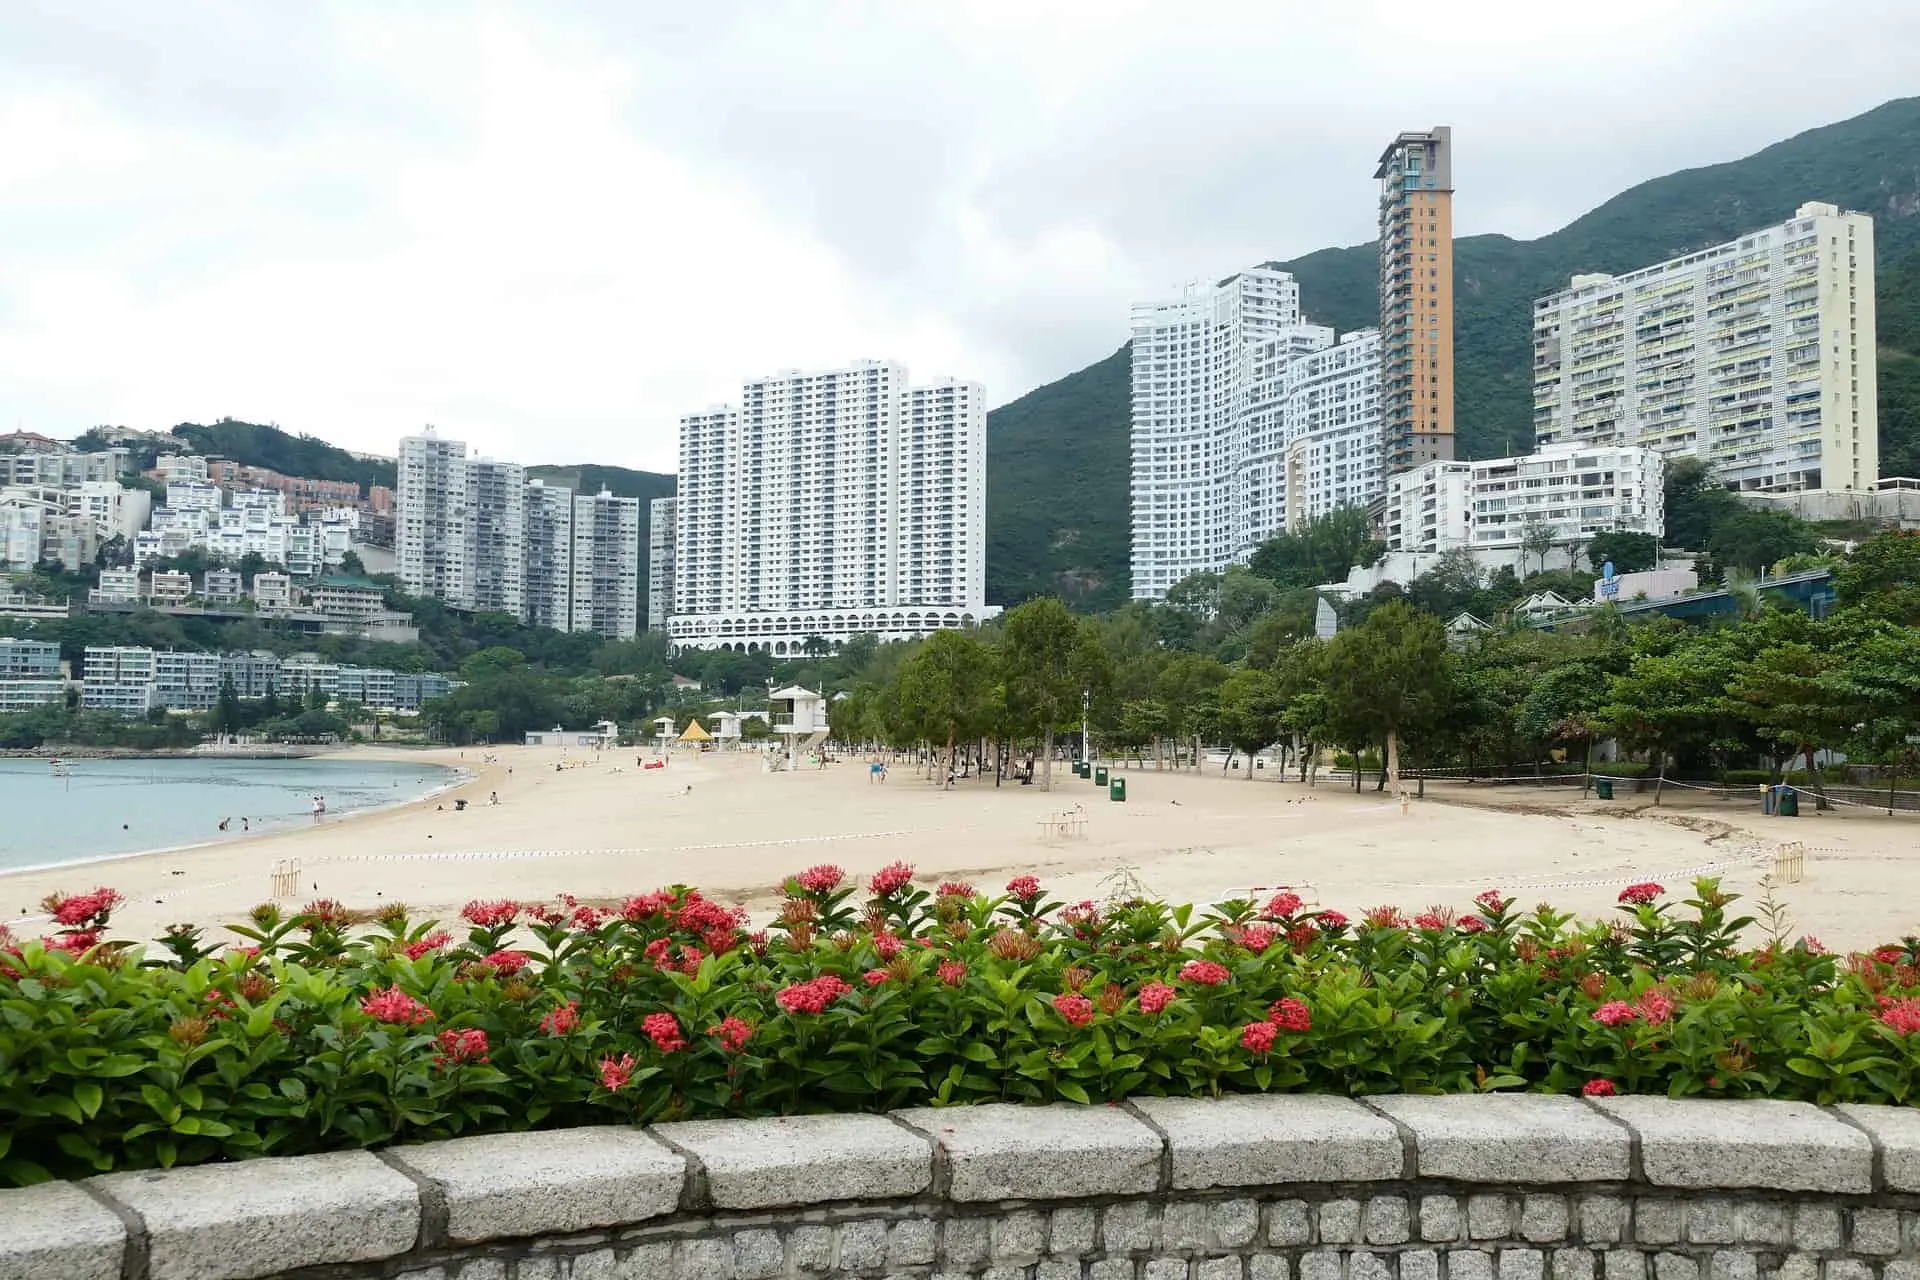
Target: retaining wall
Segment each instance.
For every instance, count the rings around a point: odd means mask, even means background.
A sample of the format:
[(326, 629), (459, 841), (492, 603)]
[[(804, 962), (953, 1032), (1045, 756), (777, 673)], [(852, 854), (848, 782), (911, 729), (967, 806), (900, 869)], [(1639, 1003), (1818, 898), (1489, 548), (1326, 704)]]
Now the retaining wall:
[(1458, 1097), (1151, 1099), (1117, 1107), (982, 1107), (483, 1136), (393, 1149), (146, 1172), (0, 1192), (0, 1280), (217, 1280), (246, 1277), (405, 1277), (409, 1280), (767, 1280), (801, 1276), (1018, 1280), (1920, 1280), (1920, 1111), (1904, 1108), (1496, 1095)]

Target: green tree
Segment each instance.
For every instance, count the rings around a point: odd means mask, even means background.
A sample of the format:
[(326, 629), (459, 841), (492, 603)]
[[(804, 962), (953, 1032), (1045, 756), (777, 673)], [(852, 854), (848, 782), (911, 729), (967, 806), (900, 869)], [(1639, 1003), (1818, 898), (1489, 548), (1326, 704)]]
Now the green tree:
[(1381, 785), (1399, 789), (1399, 751), (1401, 735), (1423, 717), (1431, 718), (1446, 699), (1449, 681), (1448, 654), (1439, 619), (1416, 611), (1403, 601), (1392, 601), (1372, 611), (1360, 626), (1337, 634), (1327, 646), (1328, 688), (1340, 719), (1351, 725), (1369, 727), (1385, 747), (1385, 769)]
[(1723, 569), (1738, 569), (1757, 575), (1788, 556), (1817, 550), (1818, 543), (1810, 526), (1789, 513), (1768, 509), (1756, 509), (1740, 506), (1719, 519), (1709, 535), (1707, 546), (1716, 564)]
[(1036, 732), (1042, 740), (1044, 787), (1051, 790), (1053, 739), (1058, 728), (1077, 712), (1105, 658), (1098, 650), (1097, 633), (1083, 634), (1079, 623), (1058, 597), (1043, 597), (1018, 606), (1005, 615), (1004, 640), (1000, 649), (1008, 706), (1018, 723)]
[(1920, 625), (1920, 530), (1895, 529), (1881, 532), (1859, 544), (1835, 573), (1833, 583), (1838, 601), (1843, 606), (1868, 612), (1892, 622), (1910, 626)]
[(917, 727), (926, 741), (945, 741), (943, 758), (948, 766), (946, 785), (951, 785), (957, 740), (981, 736), (986, 727), (988, 698), (993, 682), (993, 654), (973, 633), (942, 629), (932, 634), (900, 671), (895, 695), (905, 719)]
[(1614, 531), (1595, 535), (1586, 546), (1586, 559), (1594, 572), (1598, 573), (1604, 564), (1610, 561), (1614, 564), (1617, 573), (1624, 574), (1652, 570), (1658, 562), (1659, 540), (1654, 535), (1646, 533)]
[(1243, 667), (1232, 672), (1220, 687), (1218, 699), (1220, 729), (1226, 742), (1246, 758), (1246, 778), (1251, 781), (1255, 773), (1254, 760), (1257, 753), (1277, 741), (1281, 734), (1286, 707), (1279, 682), (1266, 671)]
[(1539, 573), (1546, 573), (1546, 560), (1556, 544), (1553, 526), (1544, 520), (1532, 519), (1524, 523), (1521, 534), (1521, 548), (1524, 555), (1534, 555)]

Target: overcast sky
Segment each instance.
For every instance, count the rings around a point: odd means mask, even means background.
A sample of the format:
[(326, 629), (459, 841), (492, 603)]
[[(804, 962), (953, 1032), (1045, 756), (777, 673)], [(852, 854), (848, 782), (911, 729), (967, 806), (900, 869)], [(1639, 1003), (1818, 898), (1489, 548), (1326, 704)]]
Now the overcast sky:
[(871, 0), (567, 0), (529, 4), (12, 0), (0, 5), (0, 425), (69, 436), (99, 422), (153, 428), (232, 415), (382, 452), (427, 421), (487, 452), (524, 462), (597, 461), (673, 470), (679, 414), (732, 399), (744, 377), (881, 356), (903, 360), (916, 375), (978, 378), (996, 405), (1105, 355), (1125, 339), (1127, 303), (1258, 261), (1372, 239), (1374, 158), (1399, 129), (1454, 126), (1458, 231), (1545, 234), (1637, 180), (1729, 158), (1920, 89), (1920, 3), (1850, 0), (1838, 22), (1803, 0), (1615, 0), (1602, 4), (1284, 0)]

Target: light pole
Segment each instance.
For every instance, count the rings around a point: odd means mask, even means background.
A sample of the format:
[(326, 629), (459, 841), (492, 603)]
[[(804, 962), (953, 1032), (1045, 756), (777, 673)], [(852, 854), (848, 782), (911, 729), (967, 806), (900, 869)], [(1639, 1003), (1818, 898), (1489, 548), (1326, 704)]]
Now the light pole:
[(1083, 686), (1082, 749), (1081, 757), (1084, 762), (1090, 762), (1088, 730), (1088, 724), (1090, 708), (1090, 688)]

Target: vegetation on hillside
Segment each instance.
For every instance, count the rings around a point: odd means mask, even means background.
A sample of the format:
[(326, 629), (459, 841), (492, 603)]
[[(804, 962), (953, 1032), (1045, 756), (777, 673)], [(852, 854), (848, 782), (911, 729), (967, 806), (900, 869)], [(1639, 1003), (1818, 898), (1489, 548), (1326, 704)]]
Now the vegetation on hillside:
[[(1876, 218), (1882, 475), (1920, 474), (1920, 157), (1910, 143), (1920, 132), (1920, 98), (1896, 100), (1850, 120), (1804, 133), (1737, 161), (1672, 174), (1636, 186), (1550, 235), (1526, 242), (1489, 234), (1456, 240), (1456, 419), (1460, 457), (1479, 458), (1531, 450), (1531, 303), (1581, 272), (1632, 270), (1787, 218), (1802, 201), (1819, 200), (1870, 213)], [(988, 415), (989, 598), (1011, 604), (1031, 594), (1059, 591), (1078, 606), (1098, 608), (1126, 598), (1129, 554), (1128, 487), (1130, 358), (1126, 350), (1044, 387)], [(1272, 265), (1295, 273), (1309, 317), (1345, 331), (1377, 324), (1377, 248), (1367, 245), (1322, 250)], [(1096, 580), (1103, 594), (1083, 600), (1064, 584)], [(1076, 540), (1042, 540), (1035, 529), (1080, 531)]]
[(310, 435), (289, 433), (276, 426), (248, 423), (225, 418), (209, 425), (185, 423), (173, 427), (172, 435), (182, 442), (184, 452), (223, 457), (244, 465), (268, 468), (286, 475), (331, 481), (349, 481), (360, 485), (363, 495), (373, 485), (391, 487), (397, 482), (394, 462), (367, 460)]

